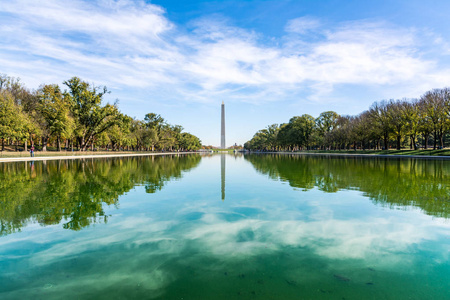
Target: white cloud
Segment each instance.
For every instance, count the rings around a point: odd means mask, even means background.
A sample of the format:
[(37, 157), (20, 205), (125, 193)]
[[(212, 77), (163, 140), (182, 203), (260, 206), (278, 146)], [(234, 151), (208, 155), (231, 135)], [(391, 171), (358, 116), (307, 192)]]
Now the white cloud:
[[(94, 83), (125, 89), (138, 89), (154, 95), (199, 102), (208, 102), (215, 97), (225, 97), (248, 102), (294, 98), (301, 94), (308, 100), (325, 102), (330, 101), (336, 88), (342, 85), (379, 86), (387, 89), (398, 86), (398, 92), (410, 96), (410, 89), (420, 92), (430, 88), (440, 87), (450, 81), (448, 66), (437, 67), (437, 59), (425, 59), (421, 54), (423, 47), (415, 30), (396, 27), (387, 23), (363, 21), (340, 24), (325, 30), (320, 20), (310, 17), (301, 17), (288, 21), (285, 28), (287, 35), (269, 44), (264, 42), (265, 38), (258, 33), (229, 25), (227, 21), (216, 16), (191, 22), (188, 28), (177, 28), (165, 15), (164, 8), (141, 1), (62, 1), (51, 0), (36, 2), (16, 0), (2, 3), (0, 13), (7, 17), (8, 22), (0, 22), (1, 32), (0, 52), (5, 59), (0, 58), (3, 68), (2, 72), (22, 77), (33, 83), (43, 79), (59, 83), (75, 75)], [(312, 32), (319, 33), (317, 38), (309, 39), (304, 33)], [(441, 38), (435, 44), (446, 45), (446, 41)]]
[(14, 15), (18, 15), (29, 23), (39, 27), (40, 30), (47, 29), (64, 34), (73, 31), (77, 32), (92, 33), (99, 35), (122, 36), (137, 36), (154, 38), (172, 28), (172, 24), (163, 16), (164, 11), (161, 7), (140, 1), (129, 1), (125, 0), (117, 1), (82, 1), (78, 0), (70, 1), (46, 0), (37, 2), (33, 1), (19, 0), (2, 3), (1, 11), (10, 13)]
[(289, 21), (288, 22), (285, 28), (285, 31), (288, 32), (295, 33), (304, 34), (310, 31), (317, 29), (321, 26), (321, 22), (318, 19), (310, 17), (298, 17), (300, 18), (293, 19)]
[[(399, 222), (394, 226), (387, 218), (368, 218), (364, 220), (341, 220), (329, 218), (306, 222), (301, 220), (293, 220), (279, 221), (247, 219), (231, 222), (221, 220), (216, 216), (213, 220), (206, 221), (193, 229), (186, 234), (185, 238), (196, 240), (202, 249), (208, 249), (213, 255), (235, 257), (236, 255), (251, 256), (278, 251), (287, 246), (298, 247), (309, 247), (315, 254), (332, 259), (362, 259), (373, 262), (388, 255), (394, 256), (400, 252), (407, 252), (412, 245), (419, 244), (424, 240), (433, 240), (437, 238), (429, 233), (430, 228), (418, 227), (409, 221)], [(247, 241), (243, 241), (238, 237), (243, 233), (252, 237)]]

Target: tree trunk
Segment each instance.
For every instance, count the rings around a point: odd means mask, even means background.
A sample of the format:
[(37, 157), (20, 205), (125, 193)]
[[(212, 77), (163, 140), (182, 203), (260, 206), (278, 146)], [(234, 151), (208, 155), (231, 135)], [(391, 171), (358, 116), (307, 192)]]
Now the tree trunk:
[(82, 137), (81, 138), (79, 142), (80, 146), (79, 144), (79, 150), (81, 151), (85, 151), (85, 140), (84, 136)]
[(399, 135), (397, 135), (397, 150), (401, 150), (401, 136)]
[(58, 151), (61, 151), (61, 145), (60, 136), (57, 136), (57, 145)]
[(388, 148), (388, 136), (386, 133), (384, 136), (384, 149), (382, 150), (388, 150), (389, 146)]
[(45, 152), (47, 151), (47, 146), (48, 138), (47, 136), (43, 136), (42, 139), (42, 151)]
[(2, 137), (2, 151), (4, 151), (5, 147), (4, 143), (4, 139)]
[(24, 151), (27, 152), (28, 150), (27, 143), (27, 139), (25, 139), (24, 146)]
[(433, 150), (436, 150), (437, 142), (437, 133), (438, 132), (434, 131), (434, 136), (433, 134), (434, 137)]

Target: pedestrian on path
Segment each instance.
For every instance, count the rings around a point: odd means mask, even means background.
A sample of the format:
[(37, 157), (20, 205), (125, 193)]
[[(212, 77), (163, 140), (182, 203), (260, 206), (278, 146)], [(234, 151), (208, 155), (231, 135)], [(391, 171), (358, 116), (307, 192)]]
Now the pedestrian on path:
[(34, 146), (31, 146), (30, 151), (31, 158), (32, 157), (34, 157)]

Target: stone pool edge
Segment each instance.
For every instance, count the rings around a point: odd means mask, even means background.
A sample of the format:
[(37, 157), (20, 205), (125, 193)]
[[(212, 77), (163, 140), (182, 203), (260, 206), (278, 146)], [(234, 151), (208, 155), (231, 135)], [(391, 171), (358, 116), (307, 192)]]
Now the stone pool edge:
[(166, 153), (146, 153), (124, 154), (107, 154), (89, 155), (63, 156), (50, 156), (28, 157), (16, 157), (0, 158), (0, 163), (5, 162), (12, 162), (31, 161), (35, 161), (58, 160), (67, 160), (93, 158), (102, 158), (121, 157), (144, 156), (162, 156), (186, 154), (198, 154), (203, 152), (168, 152)]

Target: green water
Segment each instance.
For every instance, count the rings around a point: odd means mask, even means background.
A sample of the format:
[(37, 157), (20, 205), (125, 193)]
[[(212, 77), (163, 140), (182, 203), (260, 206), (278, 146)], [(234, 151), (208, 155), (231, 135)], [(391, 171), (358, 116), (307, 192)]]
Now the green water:
[(450, 161), (432, 160), (361, 158), (342, 158), (322, 156), (254, 155), (243, 156), (225, 155), (201, 156), (196, 154), (183, 156), (144, 157), (50, 161), (40, 162), (0, 163), (0, 299), (450, 299)]

